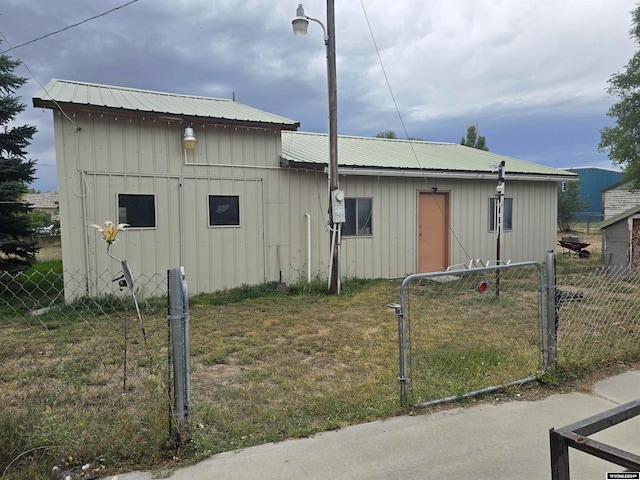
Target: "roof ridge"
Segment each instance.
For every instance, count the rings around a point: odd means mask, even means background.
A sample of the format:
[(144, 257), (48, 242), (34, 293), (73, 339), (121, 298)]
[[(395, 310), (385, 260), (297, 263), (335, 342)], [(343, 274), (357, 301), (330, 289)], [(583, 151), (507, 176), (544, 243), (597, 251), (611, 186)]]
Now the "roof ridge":
[(199, 100), (207, 100), (227, 102), (235, 102), (231, 99), (188, 94), (182, 94), (178, 93), (157, 91), (153, 90), (129, 87), (103, 84), (88, 82), (84, 82), (62, 79), (53, 78), (51, 82), (57, 82), (66, 83), (71, 85), (86, 86), (115, 90), (134, 92), (156, 95), (198, 99)]
[[(448, 145), (459, 145), (459, 144), (450, 142), (438, 141), (419, 140), (411, 139), (393, 139), (376, 137), (372, 137), (353, 135), (337, 134), (341, 138), (350, 138), (364, 140), (384, 141), (395, 142), (400, 142), (404, 143), (409, 142), (425, 144)], [(326, 133), (313, 132), (297, 131), (289, 131), (289, 133), (304, 135), (325, 136), (329, 135)]]

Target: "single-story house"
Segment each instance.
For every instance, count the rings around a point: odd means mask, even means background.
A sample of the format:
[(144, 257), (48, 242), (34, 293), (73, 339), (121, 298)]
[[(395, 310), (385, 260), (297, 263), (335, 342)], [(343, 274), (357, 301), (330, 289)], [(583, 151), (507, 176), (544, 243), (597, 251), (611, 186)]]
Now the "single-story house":
[(602, 247), (604, 263), (608, 266), (621, 267), (627, 267), (636, 269), (640, 267), (640, 205), (637, 205), (602, 222), (599, 226), (602, 233)]
[[(270, 281), (295, 282), (318, 276), (326, 278), (329, 264), (330, 236), (328, 227), (327, 134), (297, 132), (299, 123), (233, 101), (53, 79), (33, 100), (35, 107), (53, 109), (64, 271), (88, 274), (89, 295), (99, 291), (102, 271), (119, 268), (106, 254), (103, 239), (90, 225), (110, 221), (130, 224), (111, 249), (116, 256), (127, 260), (133, 272), (150, 275), (183, 265), (193, 294)], [(546, 251), (553, 250), (556, 242), (557, 183), (578, 179), (575, 174), (451, 143), (412, 141), (340, 136), (338, 142), (339, 182), (346, 199), (346, 220), (342, 232), (342, 277), (399, 278), (412, 273), (437, 270), (473, 260), (496, 260), (496, 244), (494, 207), (500, 161), (506, 164), (505, 217), (501, 259), (515, 261), (544, 261)], [(185, 133), (190, 144), (183, 144)]]
[(57, 218), (58, 214), (58, 191), (50, 191), (47, 192), (24, 194), (24, 201), (31, 205), (31, 209), (39, 210), (51, 214), (53, 218)]
[(640, 191), (632, 191), (630, 181), (621, 180), (601, 190), (603, 209), (603, 220), (606, 220), (622, 213), (637, 205), (640, 205)]

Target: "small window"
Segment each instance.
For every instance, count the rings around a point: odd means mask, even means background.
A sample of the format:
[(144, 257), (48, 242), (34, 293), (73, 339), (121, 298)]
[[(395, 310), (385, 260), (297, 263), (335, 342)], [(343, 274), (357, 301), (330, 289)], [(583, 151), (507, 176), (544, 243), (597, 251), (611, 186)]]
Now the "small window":
[[(512, 230), (512, 214), (513, 198), (504, 198), (503, 230)], [(496, 198), (490, 198), (490, 231), (496, 231)]]
[(342, 225), (342, 234), (348, 236), (368, 236), (372, 235), (372, 198), (345, 198), (345, 205), (346, 222)]
[(155, 203), (155, 196), (151, 194), (118, 194), (118, 223), (124, 223), (129, 225), (129, 228), (156, 228)]
[(239, 200), (239, 196), (219, 195), (209, 195), (209, 226), (240, 226)]

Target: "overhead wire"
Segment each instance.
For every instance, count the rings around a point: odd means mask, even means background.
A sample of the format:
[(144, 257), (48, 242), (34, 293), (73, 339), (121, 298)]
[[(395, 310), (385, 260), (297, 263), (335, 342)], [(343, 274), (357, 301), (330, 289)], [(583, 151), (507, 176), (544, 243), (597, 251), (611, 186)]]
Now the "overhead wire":
[[(79, 138), (81, 129), (73, 119), (66, 113), (62, 107), (49, 93), (46, 87), (39, 80), (35, 75), (29, 66), (15, 51), (11, 44), (2, 31), (0, 31), (0, 36), (9, 48), (9, 50), (26, 69), (29, 73), (34, 81), (37, 83), (56, 106), (64, 117), (71, 122), (74, 127), (76, 135), (75, 142), (75, 159), (74, 172), (71, 180), (73, 180), (77, 172), (79, 173)], [(72, 192), (78, 197), (84, 197), (86, 194), (75, 192), (72, 181)], [(87, 188), (86, 179), (82, 176), (82, 180)]]
[[(360, 0), (361, 5), (367, 26), (369, 30), (379, 63), (387, 86), (397, 114), (410, 147), (413, 155), (420, 170), (424, 170), (421, 164), (412, 142), (410, 138), (404, 121), (398, 105), (381, 57), (380, 52), (367, 13), (366, 8), (364, 4), (364, 0)], [(473, 260), (473, 259), (454, 230), (446, 214), (442, 208), (439, 202), (435, 202), (437, 206), (444, 218), (448, 228), (457, 243), (469, 260)], [(423, 179), (429, 188), (429, 180), (423, 172)]]
[(15, 49), (17, 49), (36, 42), (57, 34), (78, 26), (88, 22), (95, 19), (102, 17), (120, 9), (124, 8), (130, 5), (139, 1), (140, 0), (130, 0), (130, 1), (122, 5), (113, 8), (100, 14), (87, 18), (81, 21), (58, 30), (41, 36), (0, 52), (1, 55), (13, 50), (15, 54)]

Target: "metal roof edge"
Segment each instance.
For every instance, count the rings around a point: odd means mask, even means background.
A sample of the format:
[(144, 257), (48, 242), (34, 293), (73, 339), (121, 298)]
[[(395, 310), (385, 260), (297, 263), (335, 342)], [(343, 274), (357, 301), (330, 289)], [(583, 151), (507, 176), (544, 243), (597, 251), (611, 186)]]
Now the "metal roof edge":
[[(367, 137), (363, 136), (339, 134), (337, 138), (344, 139), (350, 139), (370, 141), (376, 141), (404, 143), (426, 144), (437, 145), (460, 145), (456, 143), (440, 141), (433, 141), (410, 139), (402, 139), (398, 138), (394, 139), (375, 137)], [(327, 133), (312, 132), (304, 131), (296, 131), (295, 134), (298, 135), (305, 136), (303, 135), (322, 137), (328, 137)]]
[(177, 97), (188, 98), (226, 102), (232, 103), (235, 100), (218, 97), (211, 97), (196, 95), (175, 93), (137, 88), (87, 82), (76, 81), (64, 79), (52, 78), (50, 81), (41, 91), (43, 91), (48, 95), (47, 89), (51, 88), (57, 83), (64, 83), (81, 86), (85, 86), (118, 90), (143, 93), (157, 95)]
[[(249, 126), (265, 128), (275, 128), (279, 130), (288, 130), (295, 131), (300, 127), (300, 123), (260, 109), (228, 99), (156, 91), (93, 83), (66, 80), (54, 78), (44, 87), (32, 97), (34, 108), (48, 108), (54, 110), (68, 109), (78, 111), (95, 111), (120, 115), (139, 116), (164, 119), (175, 116), (175, 120), (208, 123), (212, 120), (219, 120), (213, 123), (225, 124), (235, 126)], [(234, 104), (274, 117), (278, 117), (282, 121), (241, 120), (223, 117), (191, 115), (182, 113), (178, 113), (131, 109), (123, 107), (114, 107), (84, 103), (56, 101), (49, 92), (58, 83), (64, 83), (79, 86), (85, 86), (160, 96), (184, 98), (212, 102), (220, 102)]]
[[(339, 166), (339, 175), (368, 176), (377, 176), (419, 178), (462, 179), (470, 180), (479, 179), (495, 180), (498, 172), (480, 171), (453, 171), (418, 169), (396, 169), (390, 168), (386, 169), (382, 168), (352, 167)], [(568, 177), (561, 175), (556, 176), (548, 174), (522, 173), (510, 173), (506, 172), (506, 180), (554, 182), (569, 181), (576, 181), (575, 177)], [(291, 167), (295, 167), (299, 162), (290, 161), (286, 164)]]
[(620, 221), (625, 219), (631, 215), (640, 212), (640, 204), (630, 208), (608, 219), (596, 224), (596, 228), (601, 229), (605, 228)]
[(580, 166), (578, 167), (559, 167), (559, 169), (564, 170), (571, 170), (575, 171), (578, 170), (598, 170), (615, 173), (624, 173), (620, 170), (616, 170), (612, 168), (601, 167), (595, 166)]
[(250, 120), (239, 120), (220, 117), (167, 113), (111, 107), (88, 105), (64, 102), (55, 102), (51, 100), (46, 100), (36, 103), (36, 98), (34, 98), (34, 108), (48, 108), (54, 110), (63, 110), (88, 113), (103, 113), (116, 116), (131, 117), (142, 117), (162, 120), (177, 121), (196, 124), (210, 124), (242, 127), (265, 128), (272, 128), (278, 130), (282, 130), (295, 131), (300, 126), (300, 122), (285, 123)]

